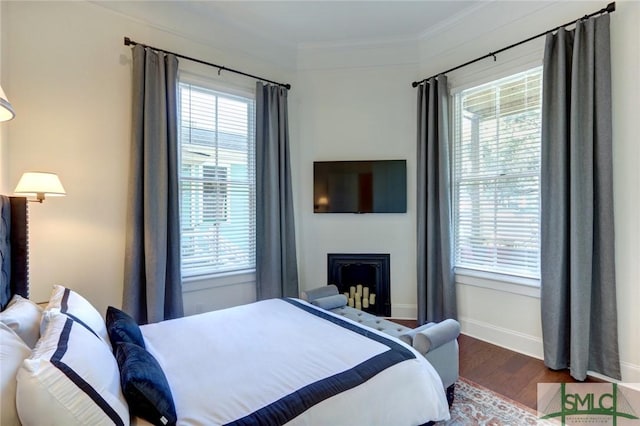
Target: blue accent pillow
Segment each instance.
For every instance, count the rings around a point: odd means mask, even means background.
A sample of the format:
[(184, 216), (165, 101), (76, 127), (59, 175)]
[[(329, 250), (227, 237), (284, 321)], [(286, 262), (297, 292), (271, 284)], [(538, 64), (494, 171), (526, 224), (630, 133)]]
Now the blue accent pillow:
[(110, 341), (115, 350), (115, 346), (121, 342), (131, 343), (139, 346), (143, 348), (146, 348), (142, 334), (138, 325), (134, 319), (126, 313), (116, 308), (110, 306), (107, 308), (106, 319), (106, 326)]
[(120, 371), (121, 385), (124, 396), (127, 401), (131, 414), (138, 416), (156, 425), (175, 425), (177, 421), (176, 411), (171, 391), (165, 375), (161, 367), (153, 356), (143, 348), (134, 344), (121, 342), (115, 346), (115, 354)]

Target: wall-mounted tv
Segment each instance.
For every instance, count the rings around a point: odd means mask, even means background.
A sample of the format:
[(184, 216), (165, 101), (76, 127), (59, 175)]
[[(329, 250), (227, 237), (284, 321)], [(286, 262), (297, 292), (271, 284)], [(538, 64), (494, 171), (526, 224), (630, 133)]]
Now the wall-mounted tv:
[(406, 168), (406, 160), (379, 160), (377, 161), (320, 161), (314, 162), (314, 213), (407, 213)]

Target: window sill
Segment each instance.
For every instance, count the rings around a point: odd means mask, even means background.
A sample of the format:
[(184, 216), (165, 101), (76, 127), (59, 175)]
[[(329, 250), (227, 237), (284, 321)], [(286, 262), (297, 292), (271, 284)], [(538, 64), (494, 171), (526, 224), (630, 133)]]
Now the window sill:
[(540, 280), (481, 271), (459, 268), (455, 268), (455, 281), (457, 284), (466, 285), (498, 291), (505, 292), (536, 298), (540, 298)]
[(255, 270), (232, 272), (221, 274), (182, 278), (183, 292), (191, 292), (214, 288), (255, 283)]

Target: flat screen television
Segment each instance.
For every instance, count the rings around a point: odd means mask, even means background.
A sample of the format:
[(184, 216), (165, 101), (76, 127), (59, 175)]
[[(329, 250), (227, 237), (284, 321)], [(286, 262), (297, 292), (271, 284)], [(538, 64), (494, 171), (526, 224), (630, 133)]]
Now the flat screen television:
[(375, 161), (320, 161), (314, 162), (314, 213), (406, 213), (407, 207), (406, 174), (406, 160), (379, 160)]

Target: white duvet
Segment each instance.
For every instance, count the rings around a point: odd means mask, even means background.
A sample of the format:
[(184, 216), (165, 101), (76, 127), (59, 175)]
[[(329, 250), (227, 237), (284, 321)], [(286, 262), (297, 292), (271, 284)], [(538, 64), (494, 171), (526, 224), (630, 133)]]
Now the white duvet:
[[(154, 355), (164, 370), (172, 391), (180, 425), (268, 424), (352, 426), (363, 425), (406, 426), (423, 424), (429, 421), (449, 419), (449, 412), (441, 380), (431, 365), (413, 349), (396, 339), (367, 328), (365, 334), (380, 336), (377, 341), (342, 326), (353, 327), (357, 324), (297, 300), (273, 299), (233, 308), (149, 325), (141, 326), (148, 350)], [(371, 373), (371, 366), (379, 362), (393, 364), (382, 371)], [(395, 347), (411, 359), (398, 361), (390, 347)], [(332, 397), (322, 393), (347, 386)], [(282, 417), (273, 415), (284, 407)], [(321, 316), (337, 318), (334, 323)], [(321, 313), (317, 317), (306, 310)], [(301, 412), (303, 404), (311, 405)], [(363, 371), (372, 377), (363, 377)]]

